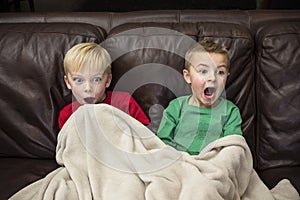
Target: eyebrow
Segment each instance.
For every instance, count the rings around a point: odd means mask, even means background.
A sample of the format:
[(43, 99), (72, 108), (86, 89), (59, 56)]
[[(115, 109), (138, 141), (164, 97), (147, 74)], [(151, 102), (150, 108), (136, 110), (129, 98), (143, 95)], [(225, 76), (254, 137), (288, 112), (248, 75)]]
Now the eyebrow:
[[(211, 66), (201, 63), (196, 66), (194, 67), (197, 71), (198, 66), (199, 67), (211, 68), (209, 67)], [(217, 69), (224, 68), (227, 70), (228, 70), (228, 66), (225, 64), (221, 64), (223, 65), (220, 65), (216, 67)]]
[(217, 66), (217, 68), (223, 68), (223, 67), (227, 69), (228, 68), (226, 64), (222, 64), (224, 65)]
[(200, 63), (194, 67), (198, 67), (203, 66), (206, 67), (211, 67), (208, 65), (203, 63)]

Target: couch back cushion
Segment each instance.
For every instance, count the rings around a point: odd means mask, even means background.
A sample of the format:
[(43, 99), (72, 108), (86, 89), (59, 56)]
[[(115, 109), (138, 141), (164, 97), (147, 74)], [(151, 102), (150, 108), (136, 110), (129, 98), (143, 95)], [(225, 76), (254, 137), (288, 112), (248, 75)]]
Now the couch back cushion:
[(105, 30), (86, 24), (70, 24), (59, 23), (49, 24), (29, 23), (19, 24), (0, 24), (0, 88), (1, 92), (0, 101), (0, 119), (1, 123), (0, 134), (0, 156), (5, 157), (10, 156), (21, 157), (44, 158), (53, 158), (55, 154), (56, 140), (58, 131), (57, 119), (59, 110), (64, 106), (71, 101), (70, 91), (66, 87), (63, 80), (63, 59), (67, 50), (77, 43), (84, 42), (93, 42), (100, 43), (105, 39), (106, 35)]
[(229, 49), (231, 60), (230, 74), (226, 87), (225, 96), (237, 104), (240, 109), (243, 119), (243, 130), (245, 135), (253, 151), (254, 131), (254, 118), (256, 110), (255, 106), (254, 85), (254, 44), (248, 29), (240, 25), (228, 23), (216, 23), (212, 22), (198, 23), (186, 23), (134, 23), (124, 24), (116, 27), (108, 33), (108, 38), (101, 44), (106, 47), (112, 56), (113, 62), (113, 81), (111, 87), (112, 90), (124, 90), (131, 93), (144, 110), (151, 120), (151, 129), (156, 132), (162, 116), (163, 109), (168, 105), (169, 101), (179, 96), (192, 93), (190, 87), (184, 80), (182, 74), (182, 70), (184, 66), (184, 56), (186, 51), (197, 41), (204, 39), (210, 39), (223, 44)]
[(300, 42), (300, 22), (285, 22), (265, 26), (261, 28), (256, 37), (257, 49), (257, 101), (258, 111), (257, 134), (258, 164), (258, 169), (263, 170), (277, 167), (300, 166), (300, 158), (297, 152), (300, 152), (300, 87), (300, 50), (299, 46)]

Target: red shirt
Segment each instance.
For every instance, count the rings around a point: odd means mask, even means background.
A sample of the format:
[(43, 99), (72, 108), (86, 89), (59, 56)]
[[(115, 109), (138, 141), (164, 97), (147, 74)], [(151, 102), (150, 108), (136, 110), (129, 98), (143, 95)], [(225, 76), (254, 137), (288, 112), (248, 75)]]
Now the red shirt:
[[(112, 92), (113, 91), (107, 91), (106, 96), (102, 103), (107, 103), (105, 104), (111, 105), (127, 113), (139, 121), (143, 124), (147, 125), (151, 123), (141, 108), (129, 93), (125, 92), (116, 91)], [(58, 124), (60, 129), (62, 128), (65, 123), (71, 115), (74, 112), (82, 105), (77, 102), (78, 101), (74, 101), (63, 108), (60, 112), (58, 119)]]

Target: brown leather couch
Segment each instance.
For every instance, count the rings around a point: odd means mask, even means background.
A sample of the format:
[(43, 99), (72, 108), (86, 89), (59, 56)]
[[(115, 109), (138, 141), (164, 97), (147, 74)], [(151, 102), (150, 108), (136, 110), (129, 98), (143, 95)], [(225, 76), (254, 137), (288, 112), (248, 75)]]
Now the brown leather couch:
[(0, 13), (0, 127), (0, 199), (6, 199), (25, 186), (43, 177), (58, 166), (55, 160), (55, 152), (58, 130), (57, 118), (59, 110), (72, 100), (71, 94), (65, 85), (63, 79), (63, 57), (67, 50), (75, 44), (82, 42), (97, 42), (108, 49), (113, 59), (113, 83), (110, 89), (127, 91), (131, 93), (151, 120), (150, 128), (155, 133), (159, 124), (163, 110), (171, 99), (189, 93), (190, 89), (182, 79), (181, 72), (184, 63), (183, 56), (185, 51), (193, 41), (203, 39), (212, 39), (228, 46), (231, 58), (231, 70), (224, 95), (238, 105), (242, 113), (244, 135), (252, 151), (256, 171), (267, 186), (271, 188), (282, 178), (288, 178), (300, 192), (300, 109), (300, 11), (265, 10), (166, 10), (164, 11), (142, 11), (122, 13), (97, 12), (89, 13)]

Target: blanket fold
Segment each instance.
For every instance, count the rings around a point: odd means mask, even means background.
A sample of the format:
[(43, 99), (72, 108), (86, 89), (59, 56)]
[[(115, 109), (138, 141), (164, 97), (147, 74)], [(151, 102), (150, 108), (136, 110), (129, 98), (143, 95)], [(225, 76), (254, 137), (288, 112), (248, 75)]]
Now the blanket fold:
[(123, 199), (172, 200), (176, 199), (191, 200), (195, 199), (212, 200), (236, 200), (240, 199), (247, 200), (300, 200), (299, 195), (295, 189), (288, 180), (284, 180), (271, 190), (266, 187), (253, 169), (251, 153), (244, 138), (238, 135), (227, 136), (211, 143), (197, 156), (191, 156), (184, 152), (180, 152), (166, 145), (146, 127), (125, 113), (111, 106), (104, 104), (81, 106), (68, 120), (59, 134), (56, 152), (56, 160), (61, 167), (48, 174), (45, 178), (31, 184), (18, 192), (9, 199), (13, 200), (47, 199), (68, 199), (72, 200), (79, 199), (83, 200), (96, 199)]

